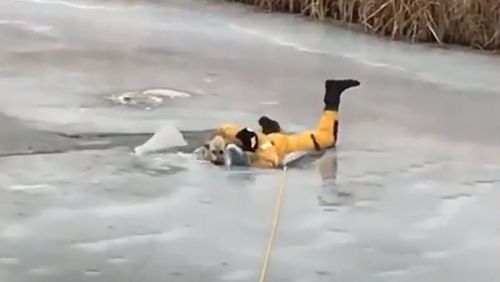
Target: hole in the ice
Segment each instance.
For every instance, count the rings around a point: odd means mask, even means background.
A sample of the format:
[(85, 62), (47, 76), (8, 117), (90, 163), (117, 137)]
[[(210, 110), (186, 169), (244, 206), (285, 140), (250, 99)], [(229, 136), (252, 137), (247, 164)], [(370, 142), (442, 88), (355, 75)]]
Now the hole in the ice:
[(193, 95), (184, 91), (172, 89), (162, 88), (157, 89), (149, 89), (142, 91), (130, 91), (128, 92), (115, 94), (108, 97), (107, 98), (111, 101), (118, 104), (133, 106), (143, 108), (148, 108), (160, 106), (164, 104), (168, 101), (174, 99), (190, 98)]

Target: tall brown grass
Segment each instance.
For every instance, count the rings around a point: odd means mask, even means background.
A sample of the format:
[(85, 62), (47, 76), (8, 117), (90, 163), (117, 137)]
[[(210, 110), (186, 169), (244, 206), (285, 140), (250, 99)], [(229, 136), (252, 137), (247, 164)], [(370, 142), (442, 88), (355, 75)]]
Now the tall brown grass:
[(332, 18), (341, 22), (359, 24), (363, 26), (365, 31), (388, 36), (394, 39), (407, 40), (414, 42), (436, 42), (440, 44), (455, 44), (469, 46), (480, 49), (500, 50), (500, 0), (234, 0), (234, 1), (257, 5), (262, 8), (277, 11), (285, 11), (293, 13), (298, 13), (318, 19)]

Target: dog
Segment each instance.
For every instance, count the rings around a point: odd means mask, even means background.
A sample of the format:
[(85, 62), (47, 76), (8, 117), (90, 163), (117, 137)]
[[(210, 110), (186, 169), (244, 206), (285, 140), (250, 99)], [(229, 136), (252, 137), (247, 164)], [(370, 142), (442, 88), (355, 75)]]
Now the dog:
[(195, 150), (194, 152), (198, 159), (200, 159), (208, 161), (215, 165), (225, 165), (225, 151), (227, 144), (225, 140), (220, 136), (217, 135), (212, 138), (206, 143), (202, 146)]
[(207, 161), (217, 166), (236, 167), (248, 167), (251, 161), (252, 155), (250, 152), (244, 152), (241, 148), (241, 146), (236, 143), (227, 142), (225, 139), (217, 135), (210, 139), (207, 143), (195, 150), (194, 154), (196, 155), (197, 159)]

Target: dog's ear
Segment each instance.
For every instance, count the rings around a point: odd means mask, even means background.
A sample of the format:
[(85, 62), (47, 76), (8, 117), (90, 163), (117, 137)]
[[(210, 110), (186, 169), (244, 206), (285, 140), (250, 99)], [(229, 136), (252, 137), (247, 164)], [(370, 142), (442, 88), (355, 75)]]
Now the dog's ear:
[(210, 133), (206, 133), (204, 137), (204, 144), (203, 146), (208, 149), (209, 149), (209, 144), (217, 135), (217, 133), (216, 132), (212, 132)]

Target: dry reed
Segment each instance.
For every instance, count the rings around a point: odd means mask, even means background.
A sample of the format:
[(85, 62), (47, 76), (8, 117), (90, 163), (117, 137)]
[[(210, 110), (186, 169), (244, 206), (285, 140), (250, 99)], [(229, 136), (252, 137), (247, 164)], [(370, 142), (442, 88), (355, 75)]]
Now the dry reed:
[(440, 44), (455, 44), (469, 46), (479, 49), (500, 50), (500, 0), (232, 0), (239, 2), (256, 5), (264, 9), (275, 11), (285, 11), (293, 13), (298, 13), (318, 19), (332, 18), (339, 21), (347, 23), (360, 24), (364, 27), (365, 31), (391, 37), (392, 39), (407, 40), (414, 42), (436, 42)]

